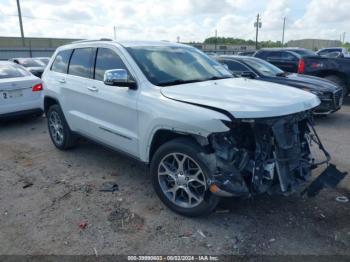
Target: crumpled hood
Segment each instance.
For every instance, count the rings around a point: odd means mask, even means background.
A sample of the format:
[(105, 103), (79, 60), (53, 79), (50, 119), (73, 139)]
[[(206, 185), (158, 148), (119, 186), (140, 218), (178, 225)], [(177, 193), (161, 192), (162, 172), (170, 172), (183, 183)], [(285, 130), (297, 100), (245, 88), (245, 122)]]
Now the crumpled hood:
[(319, 105), (320, 102), (316, 95), (294, 88), (267, 82), (241, 78), (231, 78), (227, 79), (201, 82), (163, 87), (160, 91), (165, 97), (176, 100), (195, 104), (217, 108), (225, 110), (230, 113), (236, 118), (258, 118), (273, 117), (287, 115), (311, 109)]

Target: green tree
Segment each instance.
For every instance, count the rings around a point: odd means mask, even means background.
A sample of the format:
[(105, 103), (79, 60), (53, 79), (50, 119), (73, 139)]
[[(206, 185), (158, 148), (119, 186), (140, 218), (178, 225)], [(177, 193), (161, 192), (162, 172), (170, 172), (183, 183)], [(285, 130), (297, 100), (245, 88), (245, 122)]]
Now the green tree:
[[(238, 38), (226, 37), (217, 37), (217, 39), (214, 37), (210, 37), (204, 40), (204, 44), (213, 44), (218, 43), (216, 44), (235, 45), (255, 45), (255, 41), (253, 40), (247, 40)], [(258, 44), (260, 48), (269, 47), (281, 47), (282, 45), (281, 41), (279, 41), (275, 42), (270, 40), (268, 41), (260, 41)]]
[(347, 48), (347, 50), (350, 50), (350, 43), (348, 42), (345, 43), (344, 44), (343, 42), (342, 47)]

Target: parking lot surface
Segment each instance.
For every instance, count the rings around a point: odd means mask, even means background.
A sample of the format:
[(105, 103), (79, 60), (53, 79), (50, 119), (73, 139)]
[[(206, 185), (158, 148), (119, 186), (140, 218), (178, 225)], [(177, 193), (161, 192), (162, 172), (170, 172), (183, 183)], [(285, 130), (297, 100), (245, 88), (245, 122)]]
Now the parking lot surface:
[[(225, 198), (215, 212), (208, 217), (189, 219), (173, 213), (163, 205), (154, 193), (148, 174), (148, 168), (142, 164), (88, 141), (84, 141), (75, 149), (64, 152), (57, 150), (51, 142), (47, 130), (45, 117), (0, 123), (0, 254), (99, 254), (178, 254), (345, 254), (350, 255), (350, 202), (345, 203), (337, 202), (335, 197), (342, 196), (350, 197), (350, 176), (346, 177), (337, 189), (326, 189), (313, 199), (299, 196), (280, 197), (276, 196), (261, 196), (254, 199)], [(330, 116), (316, 119), (316, 127), (320, 136), (333, 158), (332, 162), (342, 171), (350, 171), (350, 99), (346, 99), (342, 110)], [(102, 192), (101, 189), (112, 183), (118, 184), (118, 190), (114, 192)]]

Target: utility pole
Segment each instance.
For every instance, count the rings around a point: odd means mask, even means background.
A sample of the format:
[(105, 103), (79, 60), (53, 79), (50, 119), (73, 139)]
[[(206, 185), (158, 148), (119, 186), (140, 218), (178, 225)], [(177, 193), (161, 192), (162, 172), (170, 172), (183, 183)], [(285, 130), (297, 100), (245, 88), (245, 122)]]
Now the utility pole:
[(284, 47), (284, 43), (285, 31), (286, 17), (284, 17), (283, 20), (283, 25), (282, 40), (282, 47)]
[(217, 28), (215, 31), (215, 54), (217, 50)]
[(17, 4), (18, 14), (20, 27), (22, 42), (23, 47), (25, 47), (24, 31), (23, 30), (22, 18), (20, 4), (19, 0), (17, 0)]
[(180, 43), (180, 36), (177, 36), (177, 43)]
[(343, 44), (345, 44), (345, 38), (346, 32), (343, 32)]
[(262, 26), (261, 19), (259, 14), (257, 14), (257, 19), (255, 23), (254, 22), (254, 27), (256, 27), (256, 50), (258, 50), (258, 38), (259, 28), (263, 27)]
[(116, 26), (113, 27), (114, 33), (114, 40), (116, 40)]

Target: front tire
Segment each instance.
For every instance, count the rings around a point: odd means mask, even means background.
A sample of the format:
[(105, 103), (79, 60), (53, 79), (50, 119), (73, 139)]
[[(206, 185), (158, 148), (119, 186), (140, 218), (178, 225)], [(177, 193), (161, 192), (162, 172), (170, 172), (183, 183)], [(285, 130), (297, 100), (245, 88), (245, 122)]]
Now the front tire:
[(151, 161), (151, 167), (152, 183), (157, 194), (163, 203), (172, 210), (182, 215), (192, 217), (200, 216), (208, 214), (214, 210), (218, 203), (220, 198), (212, 194), (209, 190), (207, 180), (208, 180), (209, 168), (204, 159), (202, 148), (192, 140), (187, 138), (179, 138), (170, 141), (162, 145), (155, 153)]
[(47, 113), (47, 117), (49, 133), (52, 141), (55, 146), (59, 149), (62, 150), (66, 150), (71, 148), (77, 145), (77, 138), (75, 134), (71, 131), (68, 125), (61, 109), (59, 105), (55, 104), (50, 107)]

